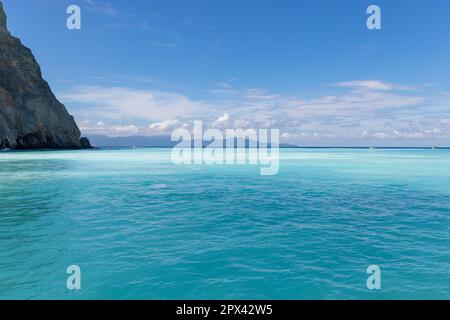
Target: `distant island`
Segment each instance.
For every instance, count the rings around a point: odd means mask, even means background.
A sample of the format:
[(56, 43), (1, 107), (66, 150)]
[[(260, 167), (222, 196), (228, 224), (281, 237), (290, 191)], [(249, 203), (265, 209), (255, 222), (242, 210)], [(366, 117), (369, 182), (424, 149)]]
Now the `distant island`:
[(42, 77), (40, 67), (29, 48), (24, 46), (19, 39), (11, 36), (7, 28), (7, 18), (0, 0), (0, 149), (79, 149), (92, 147), (88, 138), (81, 138), (81, 133), (74, 119), (67, 111), (63, 104), (58, 101), (47, 83)]

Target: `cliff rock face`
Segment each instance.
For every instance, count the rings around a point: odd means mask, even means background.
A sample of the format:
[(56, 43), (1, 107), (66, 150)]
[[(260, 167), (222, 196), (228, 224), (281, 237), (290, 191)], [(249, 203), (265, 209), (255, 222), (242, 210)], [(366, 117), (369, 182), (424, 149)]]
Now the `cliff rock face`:
[(19, 39), (11, 36), (7, 29), (7, 18), (0, 0), (0, 148), (26, 149), (49, 148), (55, 149), (66, 148), (90, 148), (90, 142), (85, 138), (80, 139), (80, 131), (73, 118), (56, 98), (52, 92), (48, 84), (42, 77), (40, 68), (33, 55), (31, 50), (22, 45)]

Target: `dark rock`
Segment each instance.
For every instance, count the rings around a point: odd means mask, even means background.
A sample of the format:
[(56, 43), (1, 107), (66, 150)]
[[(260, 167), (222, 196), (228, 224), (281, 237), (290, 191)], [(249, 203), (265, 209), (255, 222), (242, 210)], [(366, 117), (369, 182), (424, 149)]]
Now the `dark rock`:
[(1, 1), (0, 2), (0, 29), (5, 29), (6, 31), (7, 25), (7, 20), (6, 15), (3, 9), (3, 5)]
[(56, 98), (52, 92), (48, 84), (42, 77), (40, 67), (32, 54), (31, 50), (22, 45), (19, 39), (11, 36), (7, 29), (7, 18), (0, 0), (0, 148), (25, 149), (39, 149), (43, 148), (60, 149), (76, 149), (92, 147), (87, 138), (80, 139), (80, 131), (73, 118)]
[(83, 148), (88, 149), (92, 148), (92, 146), (88, 138), (84, 137), (83, 136), (80, 140), (81, 146)]

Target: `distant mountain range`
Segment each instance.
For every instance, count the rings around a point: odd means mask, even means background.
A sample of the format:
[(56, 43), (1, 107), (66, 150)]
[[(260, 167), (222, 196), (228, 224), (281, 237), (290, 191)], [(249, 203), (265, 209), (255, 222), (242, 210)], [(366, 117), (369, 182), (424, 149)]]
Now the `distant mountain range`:
[[(172, 142), (170, 136), (138, 136), (116, 137), (112, 137), (101, 135), (88, 135), (88, 137), (94, 147), (156, 147), (167, 148), (174, 147), (179, 142)], [(395, 148), (393, 149), (403, 148), (407, 149), (412, 148), (420, 148), (429, 149), (433, 148), (425, 143), (419, 144), (404, 145), (405, 143), (400, 142), (390, 145), (378, 145), (373, 142), (372, 143), (362, 142), (352, 146), (344, 145), (332, 144), (320, 146), (306, 144), (301, 146), (290, 144), (286, 144), (284, 143), (280, 144), (280, 148), (362, 148), (366, 149), (376, 145), (376, 148), (384, 149)], [(450, 149), (444, 146), (448, 145), (448, 141), (447, 143), (442, 143), (440, 147), (432, 147), (436, 149)], [(211, 142), (204, 142), (202, 146), (207, 146)], [(246, 146), (248, 146), (248, 142), (247, 140)]]
[(98, 147), (128, 147), (132, 146), (141, 147), (171, 147), (176, 145), (176, 143), (172, 142), (170, 136), (138, 136), (116, 137), (112, 137), (101, 135), (88, 135), (92, 145)]
[[(87, 135), (92, 145), (96, 147), (158, 147), (173, 147), (179, 143), (177, 142), (172, 142), (170, 136), (139, 136), (117, 137), (112, 137), (101, 135)], [(294, 145), (284, 144), (280, 144), (280, 148), (298, 147)], [(203, 142), (203, 146), (206, 146), (210, 144), (210, 142)], [(247, 148), (249, 144), (247, 140), (246, 144)]]

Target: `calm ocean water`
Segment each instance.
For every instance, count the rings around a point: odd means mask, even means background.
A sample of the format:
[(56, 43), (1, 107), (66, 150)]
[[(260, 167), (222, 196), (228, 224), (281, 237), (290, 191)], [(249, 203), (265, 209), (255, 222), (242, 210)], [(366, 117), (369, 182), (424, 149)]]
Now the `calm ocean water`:
[[(170, 162), (170, 149), (136, 149), (57, 152), (0, 152), (0, 298), (125, 299), (379, 299), (450, 298), (450, 150), (416, 150), (290, 149), (281, 151), (280, 173), (275, 176), (260, 176), (258, 166), (176, 166)], [(82, 290), (73, 293), (66, 288), (66, 268), (70, 265), (79, 265), (82, 273)], [(382, 268), (382, 290), (368, 291), (366, 268), (374, 263)]]

